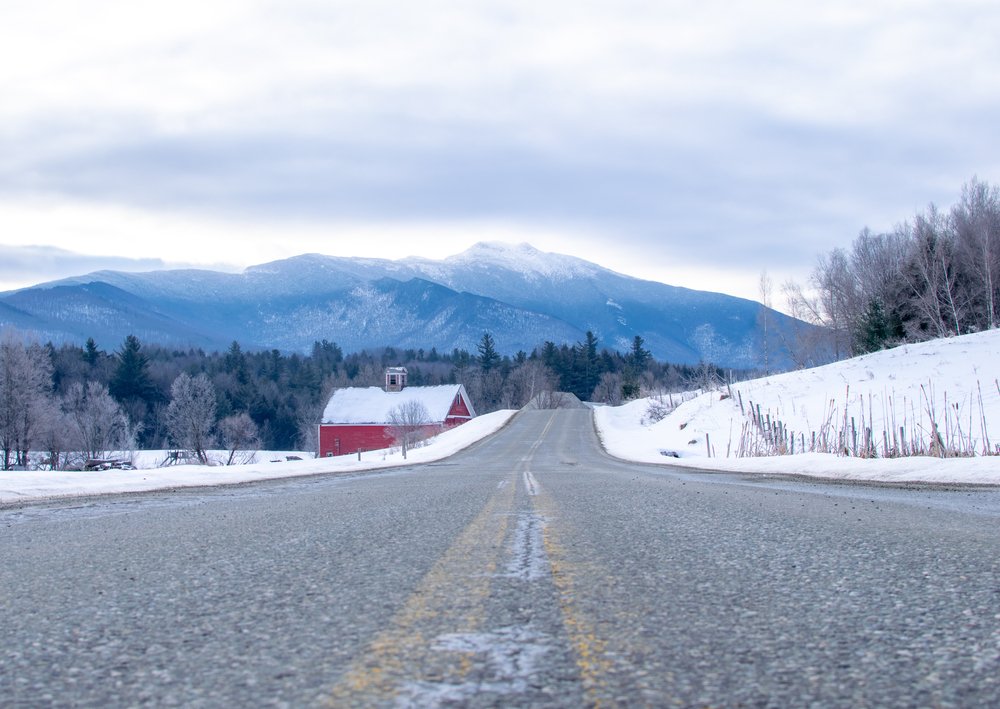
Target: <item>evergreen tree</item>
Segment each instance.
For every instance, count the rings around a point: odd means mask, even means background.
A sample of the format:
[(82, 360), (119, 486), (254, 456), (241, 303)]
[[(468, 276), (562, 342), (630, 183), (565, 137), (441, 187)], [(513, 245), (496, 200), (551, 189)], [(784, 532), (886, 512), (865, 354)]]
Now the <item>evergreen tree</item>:
[(126, 337), (121, 349), (116, 354), (118, 361), (118, 365), (110, 383), (109, 388), (111, 395), (120, 402), (127, 402), (136, 400), (149, 401), (155, 398), (156, 391), (149, 374), (149, 363), (138, 338), (131, 334)]
[(85, 362), (92, 367), (96, 366), (99, 358), (99, 351), (93, 338), (92, 337), (87, 339), (85, 347), (84, 358)]
[(584, 342), (580, 344), (578, 361), (582, 369), (579, 389), (576, 393), (581, 400), (589, 400), (599, 381), (601, 373), (597, 347), (598, 341), (593, 332), (587, 331)]
[(651, 353), (643, 347), (644, 341), (641, 336), (636, 335), (633, 340), (631, 350), (626, 358), (626, 365), (622, 388), (623, 398), (627, 400), (636, 398), (640, 395), (639, 377), (646, 369), (651, 359)]
[(651, 353), (643, 347), (644, 341), (641, 336), (636, 335), (633, 340), (632, 346), (629, 355), (629, 363), (633, 370), (636, 376), (642, 373), (646, 368), (651, 360)]
[(499, 366), (502, 360), (495, 348), (495, 344), (493, 338), (489, 332), (485, 332), (477, 348), (479, 355), (478, 360), (480, 367), (485, 374)]
[(887, 313), (881, 303), (877, 299), (872, 299), (859, 319), (853, 349), (856, 354), (863, 354), (876, 352), (891, 346), (904, 335), (898, 316), (894, 313)]
[(231, 344), (224, 358), (224, 363), (225, 371), (233, 375), (237, 382), (241, 384), (246, 384), (248, 375), (247, 370), (246, 359), (238, 342), (234, 340)]

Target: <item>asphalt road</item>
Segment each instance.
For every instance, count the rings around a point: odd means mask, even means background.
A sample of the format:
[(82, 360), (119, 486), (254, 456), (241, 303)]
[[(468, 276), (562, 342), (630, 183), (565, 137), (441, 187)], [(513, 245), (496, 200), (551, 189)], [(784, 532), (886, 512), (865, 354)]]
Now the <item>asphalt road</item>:
[(443, 463), (394, 472), (78, 501), (0, 510), (0, 702), (1, 706), (478, 706), (833, 707), (1000, 706), (1000, 493), (974, 490), (899, 490), (703, 475), (617, 462), (600, 453), (588, 411), (524, 411), (502, 433)]

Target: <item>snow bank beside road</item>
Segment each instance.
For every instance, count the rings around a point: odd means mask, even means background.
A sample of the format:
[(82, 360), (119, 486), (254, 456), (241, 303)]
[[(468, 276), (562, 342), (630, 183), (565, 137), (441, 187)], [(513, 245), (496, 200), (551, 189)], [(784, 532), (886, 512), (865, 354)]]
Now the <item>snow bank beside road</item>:
[(163, 468), (83, 472), (77, 471), (0, 471), (0, 503), (10, 503), (48, 498), (148, 491), (171, 488), (228, 484), (307, 475), (352, 472), (431, 462), (450, 456), (502, 428), (515, 411), (500, 411), (478, 417), (458, 427), (441, 433), (422, 447), (410, 450), (406, 459), (395, 449), (365, 452), (359, 461), (357, 455), (296, 461), (270, 462), (271, 454), (262, 451), (258, 457), (262, 462), (245, 465), (222, 466), (178, 465)]
[[(723, 398), (720, 392), (704, 394), (682, 404), (656, 424), (642, 425), (651, 400), (634, 401), (620, 407), (601, 407), (596, 410), (597, 425), (609, 453), (624, 459), (724, 471), (794, 474), (857, 480), (1000, 484), (1000, 456), (949, 458), (930, 457), (874, 458), (842, 457), (827, 453), (805, 453), (748, 458), (735, 457), (746, 440), (751, 404), (795, 434), (797, 452), (811, 447), (812, 432), (862, 431), (870, 427), (877, 454), (884, 455), (885, 442), (930, 438), (935, 423), (943, 437), (980, 453), (1000, 442), (1000, 330), (900, 347), (808, 370), (796, 371), (732, 385), (732, 398)], [(855, 438), (849, 434), (845, 440), (853, 447)]]

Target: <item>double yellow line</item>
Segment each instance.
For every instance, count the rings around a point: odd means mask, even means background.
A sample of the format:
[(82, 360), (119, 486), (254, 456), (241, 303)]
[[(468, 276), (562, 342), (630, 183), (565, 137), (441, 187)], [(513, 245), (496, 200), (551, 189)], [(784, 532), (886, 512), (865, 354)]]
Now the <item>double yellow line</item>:
[(433, 639), (446, 633), (473, 633), (481, 630), (492, 580), (504, 555), (504, 544), (515, 494), (515, 485), (505, 485), (492, 495), (485, 506), (425, 576), (404, 606), (391, 621), (390, 627), (376, 636), (365, 652), (353, 665), (331, 692), (329, 704), (333, 706), (375, 706), (389, 704), (407, 683), (421, 678), (456, 682), (473, 668), (469, 658), (457, 668), (442, 667), (441, 672), (459, 676), (427, 676), (427, 670), (439, 664), (439, 654), (432, 650)]
[(589, 615), (581, 610), (578, 600), (594, 584), (610, 584), (610, 579), (596, 566), (571, 559), (564, 539), (573, 532), (560, 523), (558, 512), (550, 496), (529, 471), (531, 459), (553, 423), (551, 418), (507, 484), (501, 483), (478, 514), (428, 572), (386, 630), (379, 633), (331, 691), (328, 704), (333, 707), (406, 705), (407, 693), (419, 685), (462, 686), (475, 668), (473, 653), (441, 652), (434, 640), (446, 636), (488, 632), (484, 624), (493, 581), (511, 555), (505, 543), (509, 535), (511, 519), (516, 517), (517, 491), (520, 485), (533, 513), (547, 521), (542, 532), (542, 540), (566, 634), (574, 652), (584, 694), (589, 706), (614, 706), (615, 699), (606, 679), (629, 673), (622, 651), (609, 652), (609, 642)]

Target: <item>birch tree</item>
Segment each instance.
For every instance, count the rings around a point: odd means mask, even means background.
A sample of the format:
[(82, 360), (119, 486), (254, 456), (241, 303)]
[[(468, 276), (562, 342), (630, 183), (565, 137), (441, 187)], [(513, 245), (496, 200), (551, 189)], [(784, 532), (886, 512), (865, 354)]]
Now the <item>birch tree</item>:
[(962, 334), (962, 321), (956, 289), (956, 275), (953, 263), (953, 251), (942, 216), (932, 204), (925, 215), (917, 215), (910, 231), (910, 254), (901, 274), (910, 292), (910, 307), (916, 314), (908, 324), (908, 334), (915, 340), (943, 337)]
[(998, 291), (1000, 287), (1000, 189), (974, 178), (962, 188), (961, 201), (952, 209), (951, 218), (958, 254), (964, 268), (969, 274), (974, 285), (973, 293), (976, 311), (979, 315), (977, 326), (983, 329), (992, 329), (998, 326)]
[(773, 305), (773, 280), (764, 268), (760, 274), (758, 282), (758, 294), (760, 298), (761, 307), (758, 312), (758, 322), (762, 328), (761, 345), (761, 352), (763, 360), (763, 371), (766, 376), (769, 372), (769, 315)]

